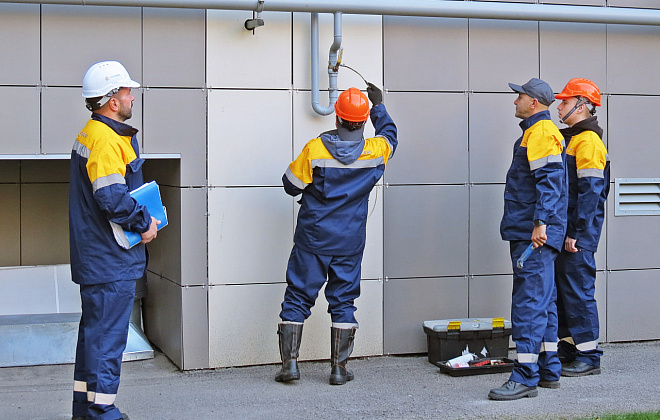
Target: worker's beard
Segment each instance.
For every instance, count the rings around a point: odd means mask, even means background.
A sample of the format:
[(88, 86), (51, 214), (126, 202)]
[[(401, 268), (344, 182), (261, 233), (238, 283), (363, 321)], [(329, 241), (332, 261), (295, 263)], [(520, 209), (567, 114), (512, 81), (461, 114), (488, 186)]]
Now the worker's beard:
[(125, 121), (131, 118), (132, 116), (132, 104), (131, 102), (131, 106), (125, 107), (120, 101), (120, 105), (118, 113), (118, 117), (121, 118), (121, 122)]

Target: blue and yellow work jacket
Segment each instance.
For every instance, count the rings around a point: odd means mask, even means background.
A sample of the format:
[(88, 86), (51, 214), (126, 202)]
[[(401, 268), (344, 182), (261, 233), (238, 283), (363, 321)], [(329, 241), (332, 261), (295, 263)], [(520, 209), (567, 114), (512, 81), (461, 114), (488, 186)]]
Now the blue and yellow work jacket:
[(597, 251), (599, 241), (604, 220), (605, 204), (610, 189), (610, 164), (607, 150), (602, 140), (603, 131), (598, 124), (595, 116), (578, 122), (574, 126), (560, 130), (568, 142), (567, 151), (567, 166), (569, 181), (567, 236), (576, 240), (576, 246), (593, 252)]
[(302, 195), (294, 239), (295, 245), (307, 252), (323, 255), (354, 255), (362, 252), (365, 245), (369, 194), (382, 175), (397, 146), (397, 130), (384, 105), (380, 104), (371, 108), (371, 120), (375, 128), (376, 137), (351, 141), (342, 140), (335, 129), (308, 142), (299, 156), (289, 166), (282, 179), (285, 191), (292, 196)]
[(116, 242), (110, 222), (114, 222), (126, 230), (142, 233), (148, 230), (152, 218), (145, 206), (138, 205), (128, 192), (143, 184), (142, 167), (144, 160), (139, 157), (139, 148), (136, 137), (137, 130), (130, 126), (98, 114), (92, 114), (91, 118), (75, 140), (71, 156), (69, 204), (70, 252), (72, 279), (75, 283), (86, 285), (141, 278), (146, 270), (145, 245), (139, 244), (130, 249), (124, 249)]
[(524, 134), (514, 143), (513, 160), (507, 174), (504, 198), (504, 212), (500, 228), (502, 239), (508, 241), (520, 240), (531, 241), (534, 220), (543, 220), (546, 224), (547, 245), (561, 251), (563, 245), (566, 228), (567, 196), (567, 176), (565, 168), (566, 154), (562, 135), (551, 119), (549, 111), (542, 111), (527, 118), (519, 124)]

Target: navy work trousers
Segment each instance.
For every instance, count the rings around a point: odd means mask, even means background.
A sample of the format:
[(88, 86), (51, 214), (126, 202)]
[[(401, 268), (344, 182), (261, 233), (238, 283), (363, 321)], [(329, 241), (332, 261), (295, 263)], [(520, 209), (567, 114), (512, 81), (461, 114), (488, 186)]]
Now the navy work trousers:
[(341, 323), (358, 324), (354, 315), (356, 308), (353, 301), (360, 296), (360, 284), (362, 253), (350, 256), (329, 256), (310, 253), (302, 250), (294, 245), (288, 263), (286, 274), (287, 286), (280, 316), (283, 321), (304, 322), (311, 314), (311, 309), (314, 305), (319, 292), (327, 280), (325, 295), (328, 302), (328, 309), (333, 323)]
[(517, 359), (510, 380), (529, 386), (536, 386), (539, 380), (555, 381), (560, 379), (561, 365), (557, 355), (557, 329), (556, 290), (554, 278), (554, 264), (559, 251), (547, 245), (535, 249), (521, 268), (517, 268), (517, 261), (531, 241), (510, 241), (510, 249), (513, 268), (512, 319), (512, 338), (516, 345)]
[(84, 417), (88, 419), (109, 420), (122, 419), (121, 413), (114, 404), (120, 380), (121, 363), (127, 340), (130, 316), (135, 296), (136, 280), (128, 280), (92, 285), (80, 285), (80, 290), (82, 305), (82, 314), (79, 328), (74, 375), (73, 416)]
[(574, 346), (567, 346), (571, 349), (570, 354), (563, 355), (571, 359), (575, 359), (593, 366), (600, 366), (600, 358), (603, 352), (597, 346), (599, 335), (599, 321), (597, 305), (595, 297), (596, 266), (593, 252), (578, 247), (579, 251), (574, 253), (563, 250), (555, 262), (556, 273), (557, 299), (559, 322), (558, 338), (572, 337)]

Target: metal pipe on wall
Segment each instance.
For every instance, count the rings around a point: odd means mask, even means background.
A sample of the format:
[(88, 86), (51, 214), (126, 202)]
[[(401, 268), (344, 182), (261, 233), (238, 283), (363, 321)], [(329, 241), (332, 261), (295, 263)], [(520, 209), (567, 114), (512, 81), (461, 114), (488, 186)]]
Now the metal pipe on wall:
[[(359, 1), (348, 0), (265, 0), (264, 11), (331, 13), (410, 16), (443, 17), (518, 20), (573, 22), (615, 24), (648, 25), (660, 25), (660, 10), (594, 6), (509, 3), (473, 1), (423, 0), (363, 0)], [(258, 0), (40, 0), (0, 0), (0, 3), (17, 3), (104, 6), (120, 6), (238, 10), (256, 11), (258, 7)]]
[(328, 107), (322, 107), (319, 102), (319, 81), (318, 72), (319, 50), (319, 34), (318, 13), (311, 13), (311, 67), (312, 89), (312, 106), (315, 112), (321, 115), (328, 115), (334, 112), (334, 105), (338, 97), (338, 90), (337, 86), (338, 72), (337, 64), (338, 58), (338, 52), (341, 46), (342, 38), (342, 13), (337, 11), (334, 15), (334, 41), (330, 48), (328, 65), (329, 85), (329, 103)]

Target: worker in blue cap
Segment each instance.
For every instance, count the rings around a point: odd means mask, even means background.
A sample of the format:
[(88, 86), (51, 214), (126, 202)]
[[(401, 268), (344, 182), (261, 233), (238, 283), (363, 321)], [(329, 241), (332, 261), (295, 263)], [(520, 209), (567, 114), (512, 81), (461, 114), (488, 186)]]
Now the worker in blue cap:
[[(491, 390), (488, 397), (494, 400), (514, 400), (525, 397), (534, 397), (538, 395), (537, 387), (558, 388), (561, 371), (561, 364), (557, 355), (557, 328), (556, 289), (554, 279), (554, 263), (563, 246), (566, 227), (567, 195), (566, 152), (562, 134), (552, 121), (548, 109), (554, 100), (554, 93), (547, 83), (537, 78), (533, 78), (523, 85), (509, 83), (509, 87), (519, 95), (513, 103), (516, 107), (515, 116), (523, 120), (520, 124), (523, 133), (514, 144), (512, 162), (507, 174), (504, 198), (504, 212), (500, 228), (502, 240), (509, 241), (513, 270), (512, 317), (512, 338), (516, 345), (517, 357), (513, 371), (509, 379), (503, 386)], [(521, 268), (515, 263), (532, 241), (535, 249)]]

